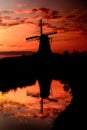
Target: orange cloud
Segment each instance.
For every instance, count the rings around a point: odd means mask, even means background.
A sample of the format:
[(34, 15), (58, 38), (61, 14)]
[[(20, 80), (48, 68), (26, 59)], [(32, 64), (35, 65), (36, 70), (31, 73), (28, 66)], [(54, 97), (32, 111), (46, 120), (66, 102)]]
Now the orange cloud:
[(2, 13), (13, 14), (28, 14), (32, 13), (32, 10), (27, 9), (23, 10), (22, 9), (18, 10), (6, 10), (2, 11)]

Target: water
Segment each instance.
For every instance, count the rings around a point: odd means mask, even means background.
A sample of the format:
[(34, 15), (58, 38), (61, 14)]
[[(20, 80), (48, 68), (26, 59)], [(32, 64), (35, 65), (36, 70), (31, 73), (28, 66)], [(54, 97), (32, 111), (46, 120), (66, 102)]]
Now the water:
[(35, 85), (29, 86), (25, 86), (21, 88), (17, 87), (17, 89), (16, 90), (12, 89), (5, 93), (4, 94), (1, 90), (0, 93), (0, 130), (34, 130), (38, 129), (43, 130), (51, 130), (52, 125), (55, 118), (71, 103), (72, 97), (70, 93), (69, 92), (65, 92), (63, 88), (64, 86), (64, 84), (59, 81), (53, 80), (52, 79), (50, 93), (49, 99), (44, 99), (43, 102), (43, 106), (41, 103), (40, 91), (38, 81), (36, 81)]

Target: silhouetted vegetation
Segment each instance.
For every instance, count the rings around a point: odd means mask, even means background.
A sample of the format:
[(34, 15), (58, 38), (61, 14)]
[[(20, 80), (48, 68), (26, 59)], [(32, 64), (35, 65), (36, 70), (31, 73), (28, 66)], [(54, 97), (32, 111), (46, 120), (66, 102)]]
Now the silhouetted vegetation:
[(60, 114), (61, 115), (57, 117), (54, 122), (52, 130), (61, 130), (68, 129), (66, 130), (74, 129), (78, 129), (83, 128), (83, 130), (86, 126), (85, 122), (86, 106), (86, 96), (85, 98), (86, 91), (86, 87), (87, 85), (86, 80), (85, 78), (80, 79), (76, 78), (78, 79), (69, 80), (66, 82), (70, 85), (71, 89), (71, 92), (73, 96), (73, 98), (71, 104)]

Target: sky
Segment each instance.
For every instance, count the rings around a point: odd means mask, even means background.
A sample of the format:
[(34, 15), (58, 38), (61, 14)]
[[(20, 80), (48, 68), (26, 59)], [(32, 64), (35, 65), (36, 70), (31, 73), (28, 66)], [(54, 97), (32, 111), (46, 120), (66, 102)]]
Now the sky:
[(53, 52), (63, 52), (67, 50), (71, 52), (74, 50), (82, 51), (87, 50), (87, 1), (85, 0), (43, 0), (45, 1), (39, 0), (0, 0), (0, 52), (5, 51), (38, 51), (39, 41), (35, 40), (30, 41), (26, 42), (26, 37), (37, 35), (39, 36), (40, 34), (39, 20), (42, 19), (43, 21), (43, 33), (48, 33), (56, 30), (57, 34), (49, 36), (51, 37), (50, 45)]

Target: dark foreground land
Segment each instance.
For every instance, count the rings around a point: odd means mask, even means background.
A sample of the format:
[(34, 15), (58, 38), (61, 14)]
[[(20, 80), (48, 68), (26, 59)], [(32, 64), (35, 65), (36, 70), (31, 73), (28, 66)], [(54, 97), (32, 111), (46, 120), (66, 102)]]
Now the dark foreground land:
[[(64, 83), (69, 85), (71, 88), (71, 92), (73, 96), (73, 98), (71, 104), (61, 113), (59, 117), (55, 119), (52, 130), (65, 130), (65, 129), (69, 130), (73, 129), (77, 129), (81, 128), (84, 129), (86, 124), (85, 125), (86, 115), (86, 97), (87, 77), (87, 53), (78, 53), (71, 55), (66, 53), (66, 54), (61, 55), (55, 54), (51, 54), (47, 56), (41, 56), (37, 54), (36, 54), (29, 56), (23, 56), (11, 58), (4, 58), (0, 60), (0, 90), (4, 92), (14, 88), (15, 89), (18, 87), (16, 86), (22, 87), (26, 85), (31, 85), (36, 83), (34, 82), (38, 79), (40, 86), (41, 94), (42, 98), (46, 98), (49, 94), (50, 83), (52, 79), (59, 80)], [(67, 87), (63, 89), (66, 91), (68, 91)]]

